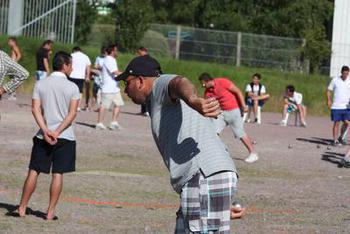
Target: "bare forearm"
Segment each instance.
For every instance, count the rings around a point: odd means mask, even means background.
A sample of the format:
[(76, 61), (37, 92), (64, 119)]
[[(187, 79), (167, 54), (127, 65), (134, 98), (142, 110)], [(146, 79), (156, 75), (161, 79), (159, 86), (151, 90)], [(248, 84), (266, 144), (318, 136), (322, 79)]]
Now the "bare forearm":
[(331, 102), (331, 92), (328, 90), (327, 90), (326, 94), (327, 100), (327, 102)]
[(44, 59), (44, 64), (45, 70), (48, 74), (50, 70), (49, 69), (49, 64), (47, 59)]
[(70, 112), (59, 126), (59, 127), (54, 131), (58, 133), (58, 135), (62, 133), (64, 130), (70, 126), (76, 117), (76, 112)]
[(36, 122), (41, 130), (44, 132), (48, 132), (49, 130), (43, 117), (42, 114), (41, 110), (33, 108), (32, 109), (32, 113)]
[(245, 101), (242, 93), (239, 91), (240, 92), (235, 92), (235, 94), (238, 100), (239, 104), (241, 108), (244, 108), (246, 104), (245, 105)]

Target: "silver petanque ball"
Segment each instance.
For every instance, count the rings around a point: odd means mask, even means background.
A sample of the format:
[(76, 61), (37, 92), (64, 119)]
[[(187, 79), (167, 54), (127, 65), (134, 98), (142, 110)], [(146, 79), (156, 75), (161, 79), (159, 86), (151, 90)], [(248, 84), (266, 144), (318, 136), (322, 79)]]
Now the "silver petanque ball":
[(288, 146), (289, 149), (293, 148), (293, 147), (290, 143)]
[(232, 204), (232, 206), (233, 206), (237, 209), (241, 209), (242, 207), (242, 206), (238, 201), (234, 201)]
[(253, 140), (252, 143), (254, 145), (258, 144), (257, 143), (257, 141)]

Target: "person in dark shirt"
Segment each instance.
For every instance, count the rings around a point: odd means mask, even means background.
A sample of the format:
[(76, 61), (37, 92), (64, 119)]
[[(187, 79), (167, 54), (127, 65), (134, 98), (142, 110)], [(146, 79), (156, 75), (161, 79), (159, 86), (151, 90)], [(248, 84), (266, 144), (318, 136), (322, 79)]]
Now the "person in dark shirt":
[(50, 71), (49, 64), (49, 55), (51, 52), (53, 45), (53, 41), (49, 40), (45, 40), (43, 44), (39, 49), (36, 54), (37, 70), (35, 74), (36, 80), (38, 81), (46, 77)]

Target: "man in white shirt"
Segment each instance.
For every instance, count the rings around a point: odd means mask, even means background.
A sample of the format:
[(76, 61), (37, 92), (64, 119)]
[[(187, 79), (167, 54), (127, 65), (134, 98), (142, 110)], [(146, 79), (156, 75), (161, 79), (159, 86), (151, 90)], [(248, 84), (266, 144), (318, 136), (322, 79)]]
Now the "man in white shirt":
[[(77, 85), (82, 98), (84, 83), (84, 81), (86, 86), (88, 82), (89, 82), (91, 62), (88, 56), (81, 51), (81, 48), (77, 46), (73, 48), (73, 53), (71, 54), (72, 58), (72, 69), (73, 69), (69, 79), (71, 81)], [(86, 100), (86, 107), (88, 103), (88, 94), (85, 95), (87, 95)]]
[(280, 124), (282, 126), (287, 126), (289, 115), (291, 113), (297, 110), (297, 114), (299, 118), (300, 116), (301, 126), (306, 127), (306, 120), (305, 122), (306, 114), (306, 106), (302, 104), (303, 98), (302, 94), (295, 91), (295, 87), (292, 85), (288, 85), (286, 88), (286, 92), (284, 97), (283, 118), (283, 119)]
[(110, 45), (107, 49), (107, 56), (103, 59), (103, 63), (101, 75), (102, 76), (101, 91), (101, 105), (99, 109), (98, 119), (98, 123), (96, 125), (96, 129), (105, 130), (106, 128), (103, 122), (105, 115), (105, 109), (112, 109), (112, 121), (108, 127), (111, 130), (117, 130), (122, 128), (117, 121), (118, 116), (120, 111), (120, 106), (124, 106), (124, 102), (121, 95), (120, 88), (118, 87), (118, 83), (114, 78), (121, 73), (118, 69), (117, 63), (115, 58), (117, 57), (117, 45)]
[[(341, 76), (333, 78), (330, 83), (327, 89), (327, 105), (331, 110), (331, 119), (334, 123), (333, 128), (333, 137), (334, 145), (341, 145), (345, 143), (343, 137), (348, 127), (350, 118), (350, 108), (349, 104), (350, 98), (350, 79), (348, 78), (349, 72), (349, 66), (343, 66), (341, 70)], [(341, 129), (341, 134), (339, 135), (340, 122), (344, 122)], [(333, 102), (330, 100), (333, 92)]]
[(243, 119), (246, 122), (250, 122), (250, 115), (251, 109), (253, 109), (254, 117), (255, 117), (255, 121), (257, 124), (261, 124), (261, 109), (264, 105), (267, 100), (270, 96), (266, 93), (266, 89), (265, 86), (260, 83), (261, 79), (261, 74), (257, 73), (252, 76), (252, 82), (248, 84), (247, 85), (245, 90), (246, 94), (246, 104), (248, 105), (249, 109), (248, 113), (245, 113)]

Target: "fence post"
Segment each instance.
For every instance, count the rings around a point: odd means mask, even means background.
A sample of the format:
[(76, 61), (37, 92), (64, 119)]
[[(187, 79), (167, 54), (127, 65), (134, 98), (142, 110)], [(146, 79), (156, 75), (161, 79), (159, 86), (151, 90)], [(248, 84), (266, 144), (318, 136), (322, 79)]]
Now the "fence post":
[(237, 35), (237, 39), (236, 54), (236, 65), (238, 68), (241, 64), (241, 48), (242, 36), (241, 32), (238, 32)]
[(180, 51), (181, 35), (181, 27), (179, 24), (177, 27), (176, 42), (176, 46), (175, 59), (177, 59), (178, 60), (180, 56)]
[(73, 0), (73, 10), (72, 23), (72, 27), (71, 38), (70, 43), (73, 44), (74, 42), (75, 33), (75, 29), (76, 13), (76, 9), (77, 1), (75, 0)]
[(8, 28), (7, 33), (10, 35), (20, 35), (22, 34), (22, 30), (17, 30), (22, 27), (23, 20), (24, 4), (24, 0), (10, 0), (9, 3), (8, 23)]

